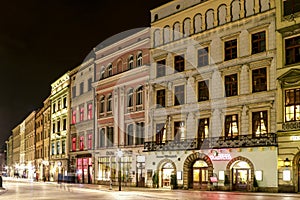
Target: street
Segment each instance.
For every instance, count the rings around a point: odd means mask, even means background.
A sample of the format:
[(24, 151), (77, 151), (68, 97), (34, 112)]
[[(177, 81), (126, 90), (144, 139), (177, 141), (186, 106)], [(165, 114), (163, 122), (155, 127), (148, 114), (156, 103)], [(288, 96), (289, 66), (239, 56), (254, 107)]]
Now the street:
[(288, 200), (299, 199), (300, 195), (296, 194), (285, 194), (281, 193), (277, 194), (269, 193), (252, 193), (230, 192), (201, 191), (189, 190), (166, 190), (142, 189), (138, 188), (135, 192), (133, 187), (129, 189), (124, 188), (125, 191), (117, 191), (117, 186), (111, 190), (106, 188), (98, 189), (96, 185), (87, 186), (83, 186), (79, 184), (64, 184), (36, 182), (25, 181), (19, 182), (16, 181), (12, 182), (3, 181), (3, 187), (7, 190), (0, 194), (0, 200), (44, 200), (67, 199), (77, 199), (94, 200), (105, 199), (110, 200), (117, 199), (115, 200), (144, 199), (170, 199), (174, 200), (176, 199), (180, 200), (184, 199), (191, 200), (215, 200), (219, 199), (226, 200), (271, 200), (275, 199)]

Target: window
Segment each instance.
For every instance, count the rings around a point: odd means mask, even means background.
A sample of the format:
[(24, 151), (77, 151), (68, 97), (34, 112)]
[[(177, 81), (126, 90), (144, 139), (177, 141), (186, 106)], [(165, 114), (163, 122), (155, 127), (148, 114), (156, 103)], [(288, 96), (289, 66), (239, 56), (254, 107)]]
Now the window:
[(88, 116), (88, 120), (91, 120), (93, 117), (92, 106), (93, 108), (92, 103), (88, 103), (87, 107), (88, 113), (87, 118)]
[(112, 72), (112, 64), (109, 64), (108, 69), (108, 76), (112, 76), (113, 75)]
[(229, 60), (237, 58), (237, 39), (233, 39), (235, 40), (226, 41), (225, 44), (225, 50), (224, 48), (225, 56), (225, 60)]
[(238, 85), (237, 78), (237, 74), (235, 74), (231, 75), (225, 76), (225, 91), (226, 97), (234, 96), (237, 95), (238, 91)]
[(91, 91), (92, 89), (92, 78), (89, 78), (88, 81), (88, 91)]
[(137, 56), (137, 67), (139, 67), (143, 65), (143, 61), (142, 52), (139, 52)]
[(112, 147), (114, 142), (114, 137), (113, 133), (114, 135), (114, 131), (113, 127), (108, 127), (107, 130), (108, 130), (107, 137), (107, 145), (108, 147)]
[(104, 96), (101, 96), (100, 100), (100, 104), (99, 111), (100, 113), (104, 113), (104, 110), (105, 100)]
[(72, 89), (72, 97), (75, 98), (76, 96), (76, 86), (73, 86)]
[(51, 155), (55, 155), (55, 144), (53, 143), (51, 143)]
[(143, 102), (143, 88), (141, 85), (137, 90), (136, 101), (136, 105), (141, 105)]
[(209, 90), (208, 85), (209, 87), (208, 83), (209, 84), (208, 80), (204, 81), (199, 81), (198, 84), (198, 102), (203, 101), (205, 101), (209, 99)]
[(157, 144), (160, 144), (165, 143), (166, 139), (166, 124), (164, 123), (158, 123), (160, 124), (156, 124), (156, 135), (155, 139)]
[(252, 134), (255, 138), (256, 135), (258, 137), (264, 134), (267, 134), (268, 132), (268, 118), (267, 111), (262, 111), (258, 112), (253, 112), (252, 115)]
[(62, 140), (62, 154), (65, 154), (65, 149), (66, 145), (65, 140)]
[(185, 139), (185, 122), (183, 121), (175, 121), (174, 124), (174, 140), (179, 142), (180, 141), (184, 139)]
[(60, 141), (57, 141), (56, 146), (57, 154), (60, 154)]
[(252, 90), (253, 94), (255, 92), (266, 91), (267, 89), (267, 79), (266, 68), (261, 68), (252, 71)]
[(285, 93), (285, 118), (286, 122), (291, 121), (299, 121), (300, 119), (300, 88), (296, 88), (298, 89), (294, 89), (286, 90)]
[(165, 94), (166, 96), (165, 91), (163, 88), (163, 90), (159, 90), (157, 91), (156, 100), (157, 107), (165, 107)]
[(52, 132), (55, 133), (56, 131), (56, 127), (54, 122), (52, 125)]
[(178, 72), (183, 72), (185, 69), (184, 70), (185, 66), (184, 55), (177, 55), (179, 56), (175, 56), (174, 59), (174, 65), (175, 73)]
[(80, 94), (81, 96), (84, 92), (84, 82), (81, 82), (80, 85)]
[(184, 85), (179, 85), (181, 86), (175, 86), (174, 99), (174, 103), (175, 107), (177, 105), (183, 105), (185, 102), (184, 93), (185, 93), (184, 89)]
[(81, 151), (84, 150), (84, 136), (80, 136), (80, 149)]
[(198, 124), (198, 140), (199, 138), (202, 142), (205, 138), (208, 138), (209, 124), (209, 118), (205, 118), (203, 119), (199, 119)]
[(283, 2), (284, 12), (284, 16), (293, 14), (297, 12), (300, 12), (300, 1), (298, 0), (284, 0)]
[(261, 31), (263, 32), (257, 32), (259, 33), (252, 34), (252, 54), (261, 53), (259, 52), (264, 52), (266, 49), (266, 42), (265, 31)]
[(209, 51), (208, 53), (208, 47), (200, 49), (198, 51), (198, 67), (200, 67), (208, 65), (208, 57), (209, 59), (208, 55)]
[(140, 145), (144, 143), (144, 137), (145, 139), (144, 130), (144, 122), (139, 122), (141, 123), (136, 123), (136, 132), (135, 143), (136, 145)]
[(132, 107), (133, 105), (133, 89), (130, 89), (128, 92), (127, 98), (129, 99), (127, 99), (128, 103), (127, 102), (128, 107)]
[(229, 115), (225, 116), (225, 137), (231, 139), (239, 135), (238, 126), (238, 115), (236, 114), (232, 115)]
[(55, 113), (56, 111), (56, 103), (53, 103), (52, 108), (52, 113)]
[(297, 37), (296, 37), (288, 39), (285, 40), (285, 46), (286, 62), (287, 66), (288, 64), (292, 64), (300, 62), (300, 36), (299, 36)]
[(72, 113), (72, 124), (76, 124), (76, 110), (73, 110)]
[(127, 128), (127, 145), (133, 145), (133, 133), (134, 135), (133, 130), (133, 124), (129, 124)]
[(61, 100), (60, 98), (57, 102), (57, 110), (59, 111), (61, 108)]
[(105, 129), (103, 128), (101, 129), (100, 130), (100, 138), (99, 136), (100, 140), (99, 145), (101, 147), (105, 147)]
[(166, 66), (166, 61), (164, 58), (163, 60), (157, 61), (156, 72), (157, 78), (162, 77), (166, 75), (166, 69), (165, 64)]
[(107, 112), (111, 112), (112, 110), (112, 95), (110, 94), (108, 95), (107, 104)]
[(101, 69), (100, 74), (100, 79), (104, 79), (105, 77), (105, 68), (104, 65)]
[(88, 134), (88, 149), (92, 149), (92, 134)]
[[(61, 130), (60, 123), (61, 125), (60, 121), (57, 121), (57, 132), (60, 132)], [(60, 119), (59, 118), (59, 120), (60, 120)]]
[(133, 67), (134, 61), (134, 57), (131, 55), (128, 59), (128, 69), (133, 69), (134, 65)]
[(65, 117), (63, 120), (63, 129), (64, 131), (67, 130), (67, 121)]
[(67, 97), (64, 97), (63, 100), (63, 108), (67, 108)]
[(72, 140), (72, 151), (76, 151), (76, 137), (73, 137)]
[(82, 105), (80, 108), (80, 122), (84, 121), (84, 108)]

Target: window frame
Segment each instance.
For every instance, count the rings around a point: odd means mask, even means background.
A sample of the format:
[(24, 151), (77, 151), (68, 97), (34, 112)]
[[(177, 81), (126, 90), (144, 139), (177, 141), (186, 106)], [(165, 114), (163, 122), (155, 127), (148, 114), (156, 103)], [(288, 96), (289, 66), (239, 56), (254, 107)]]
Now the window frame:
[[(252, 93), (260, 92), (265, 91), (267, 91), (268, 87), (267, 74), (267, 69), (266, 67), (262, 67), (262, 68), (253, 69), (252, 72)], [(264, 70), (264, 74), (263, 72)], [(258, 82), (260, 83), (257, 83)], [(262, 83), (263, 82), (265, 83)]]
[(198, 89), (198, 102), (206, 101), (209, 100), (210, 96), (209, 95), (209, 80), (201, 80), (203, 81), (198, 81), (198, 85), (197, 83)]
[[(224, 78), (225, 93), (225, 97), (237, 96), (239, 92), (238, 91), (239, 86), (237, 85), (239, 84), (238, 81), (238, 73), (234, 73), (234, 74), (225, 75)], [(234, 78), (237, 80), (228, 80), (233, 78), (233, 76), (235, 76)]]
[[(300, 35), (297, 36), (289, 38), (286, 38), (284, 42), (285, 48), (284, 47), (285, 55), (285, 65), (290, 65), (295, 64), (300, 62)], [(290, 43), (292, 44), (287, 44)], [(287, 53), (290, 52), (292, 53)], [(290, 60), (292, 61), (287, 61)]]
[(197, 50), (197, 57), (198, 67), (203, 67), (209, 65), (209, 49), (208, 47), (204, 47)]
[[(235, 38), (233, 39), (224, 41), (224, 61), (227, 61), (232, 60), (238, 58), (238, 42), (237, 38)], [(234, 43), (236, 44), (233, 44)]]
[[(164, 107), (162, 108), (166, 107), (166, 89), (159, 89), (161, 90), (157, 90), (156, 93), (156, 100), (157, 108)], [(163, 95), (160, 95), (162, 94), (163, 92)], [(159, 94), (160, 92), (161, 94)], [(162, 103), (164, 104), (161, 104)]]
[[(284, 92), (284, 110), (285, 122), (291, 122), (300, 121), (300, 88), (294, 88), (290, 89), (286, 89)], [(293, 108), (288, 110), (290, 110), (289, 115), (293, 115), (293, 117), (289, 117), (290, 119), (289, 121), (287, 118), (288, 116), (287, 111), (288, 107), (289, 107)], [(288, 98), (288, 93), (293, 95), (290, 95)]]
[[(230, 115), (225, 115), (224, 128), (224, 135), (226, 139), (233, 139), (239, 136), (240, 135), (239, 126), (239, 115), (237, 114), (232, 114)], [(236, 123), (236, 127), (237, 133), (233, 132), (233, 123)], [(235, 121), (233, 118), (235, 115)], [(229, 131), (232, 130), (232, 132)], [(229, 123), (228, 125), (226, 124)], [(228, 133), (227, 131), (228, 129)]]
[(158, 60), (156, 63), (156, 78), (162, 77), (166, 76), (166, 59), (160, 59), (162, 60)]
[(185, 103), (185, 85), (178, 85), (174, 86), (174, 104), (172, 105), (177, 106), (184, 105)]
[(174, 58), (174, 73), (179, 73), (185, 71), (185, 55), (183, 54), (179, 54), (181, 55), (175, 55)]
[[(255, 54), (263, 52), (267, 51), (266, 50), (266, 31), (264, 30), (259, 32), (253, 33), (251, 35), (251, 42), (252, 46), (251, 51), (252, 55)], [(263, 33), (263, 38), (261, 34)], [(256, 37), (258, 38), (253, 38)]]

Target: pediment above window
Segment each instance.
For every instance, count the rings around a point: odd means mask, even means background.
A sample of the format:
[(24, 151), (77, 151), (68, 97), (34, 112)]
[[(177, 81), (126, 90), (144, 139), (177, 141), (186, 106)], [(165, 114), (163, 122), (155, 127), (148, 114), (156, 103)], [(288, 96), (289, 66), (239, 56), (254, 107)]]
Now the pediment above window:
[(300, 86), (300, 69), (292, 69), (288, 71), (279, 77), (278, 76), (278, 80), (281, 82), (281, 86), (284, 87), (282, 88), (287, 87)]

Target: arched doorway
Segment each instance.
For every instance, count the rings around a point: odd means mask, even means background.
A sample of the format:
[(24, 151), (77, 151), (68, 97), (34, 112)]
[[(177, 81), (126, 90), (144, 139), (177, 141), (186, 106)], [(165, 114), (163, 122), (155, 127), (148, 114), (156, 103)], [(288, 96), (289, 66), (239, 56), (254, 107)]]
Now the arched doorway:
[(202, 153), (196, 152), (198, 153), (194, 153), (187, 157), (184, 163), (183, 174), (184, 172), (183, 178), (183, 182), (184, 188), (189, 188), (205, 190), (208, 189), (209, 185), (209, 179), (213, 174), (213, 166), (211, 161), (209, 157), (206, 155)]
[(227, 168), (227, 173), (226, 175), (230, 177), (230, 182), (232, 190), (243, 191), (247, 191), (251, 190), (253, 184), (254, 174), (254, 167), (252, 163), (249, 159), (240, 156), (233, 159), (228, 163)]
[(171, 186), (171, 175), (176, 173), (176, 166), (174, 162), (172, 160), (168, 159), (165, 159), (161, 161), (160, 162), (158, 165), (158, 176), (159, 180), (158, 184), (160, 188), (161, 187), (170, 188)]

